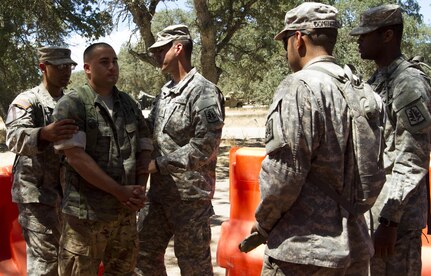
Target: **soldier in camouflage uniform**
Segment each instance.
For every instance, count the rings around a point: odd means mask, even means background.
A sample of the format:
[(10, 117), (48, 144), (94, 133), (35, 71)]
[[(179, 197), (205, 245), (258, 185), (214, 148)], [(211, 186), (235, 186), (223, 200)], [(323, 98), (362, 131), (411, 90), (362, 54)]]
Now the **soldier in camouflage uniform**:
[(66, 120), (53, 122), (52, 113), (57, 102), (63, 95), (63, 89), (69, 82), (72, 69), (76, 64), (70, 57), (70, 49), (58, 47), (44, 47), (39, 49), (39, 67), (42, 72), (43, 80), (41, 84), (18, 95), (10, 105), (6, 121), (7, 131), (7, 144), (10, 150), (16, 154), (16, 160), (14, 166), (14, 179), (12, 189), (12, 200), (18, 204), (19, 214), (18, 220), (23, 230), (23, 235), (27, 245), (27, 267), (28, 275), (58, 275), (58, 249), (60, 234), (60, 214), (59, 210), (62, 194), (60, 182), (60, 157), (54, 153), (53, 142), (71, 137), (77, 130), (73, 120)]
[(327, 182), (338, 194), (353, 188), (354, 169), (353, 162), (355, 154), (350, 144), (349, 134), (351, 130), (348, 106), (342, 94), (338, 89), (336, 79), (328, 74), (312, 68), (322, 68), (336, 75), (344, 76), (344, 70), (338, 65), (332, 54), (340, 24), (336, 18), (338, 12), (334, 7), (320, 3), (306, 2), (287, 12), (285, 18), (285, 27), (274, 39), (283, 41), (287, 53), (286, 57), (290, 67), (294, 73), (286, 77), (278, 87), (269, 110), (266, 125), (266, 145), (267, 157), (263, 160), (260, 176), (261, 201), (256, 210), (256, 223), (252, 229), (252, 233), (257, 233), (266, 243), (262, 275), (342, 275), (346, 274), (367, 275), (369, 261), (373, 250), (364, 215), (351, 215), (317, 185), (319, 181)]
[(170, 239), (173, 235), (175, 252), (182, 275), (212, 275), (210, 244), (211, 237), (210, 218), (214, 213), (211, 202), (215, 189), (215, 170), (219, 145), (221, 138), (224, 116), (224, 98), (216, 86), (201, 75), (191, 66), (192, 40), (186, 25), (172, 25), (158, 33), (157, 41), (150, 47), (161, 67), (162, 72), (171, 74), (172, 79), (162, 87), (161, 92), (157, 97), (149, 117), (150, 124), (152, 128), (155, 148), (154, 158), (143, 171), (152, 173), (150, 188), (148, 194), (149, 201), (140, 214), (140, 255), (138, 259), (138, 267), (143, 275), (167, 275), (164, 263), (164, 253)]
[(376, 92), (380, 94), (385, 104), (388, 117), (385, 127), (385, 136), (386, 144), (384, 159), (387, 180), (381, 193), (370, 215), (370, 226), (373, 233), (374, 243), (376, 253), (371, 262), (371, 275), (421, 275), (421, 229), (426, 226), (427, 203), (426, 179), (429, 166), (430, 144), (430, 127), (431, 122), (430, 113), (431, 108), (429, 79), (419, 70), (406, 61), (402, 55), (400, 48), (402, 38), (403, 22), (400, 6), (387, 4), (367, 10), (361, 16), (360, 26), (351, 31), (351, 35), (358, 36), (359, 51), (363, 59), (374, 60), (377, 66), (377, 70), (368, 82), (372, 85)]
[(64, 96), (57, 105), (53, 115), (56, 120), (68, 118), (74, 120), (79, 128), (78, 132), (70, 139), (57, 142), (54, 147), (66, 156), (65, 173), (65, 187), (62, 208), (64, 221), (60, 243), (60, 253), (59, 266), (61, 275), (97, 275), (99, 264), (103, 261), (105, 275), (132, 275), (135, 266), (137, 254), (137, 244), (136, 211), (143, 206), (145, 186), (148, 175), (136, 176), (136, 162), (149, 162), (152, 145), (149, 129), (136, 102), (128, 95), (115, 87), (119, 73), (116, 53), (111, 46), (105, 43), (97, 43), (89, 46), (84, 52), (84, 68), (89, 83)]

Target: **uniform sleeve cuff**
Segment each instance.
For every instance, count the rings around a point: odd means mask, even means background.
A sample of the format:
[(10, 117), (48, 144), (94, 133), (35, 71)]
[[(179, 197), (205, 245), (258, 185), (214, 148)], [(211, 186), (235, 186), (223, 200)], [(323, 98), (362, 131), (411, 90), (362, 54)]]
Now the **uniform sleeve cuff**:
[(62, 140), (54, 143), (54, 146), (55, 150), (60, 151), (68, 149), (75, 147), (80, 147), (85, 149), (86, 145), (86, 133), (82, 131), (79, 131), (79, 132), (73, 135), (72, 138), (66, 140)]
[(153, 151), (154, 148), (153, 145), (152, 139), (148, 138), (142, 138), (139, 140), (139, 144), (140, 150), (144, 150)]
[(256, 223), (256, 228), (261, 235), (266, 239), (268, 238), (269, 233), (258, 224), (260, 223)]

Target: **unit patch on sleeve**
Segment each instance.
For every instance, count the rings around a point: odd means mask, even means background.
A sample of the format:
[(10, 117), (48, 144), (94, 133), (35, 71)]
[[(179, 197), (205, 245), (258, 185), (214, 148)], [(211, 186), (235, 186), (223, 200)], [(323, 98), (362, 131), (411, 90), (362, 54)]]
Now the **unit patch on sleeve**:
[(407, 108), (405, 111), (409, 122), (411, 126), (414, 126), (419, 124), (425, 120), (425, 118), (417, 106), (414, 106)]
[(273, 120), (272, 118), (268, 120), (266, 124), (265, 141), (266, 143), (270, 141), (274, 138), (273, 127)]
[(218, 115), (214, 108), (209, 108), (204, 111), (205, 117), (208, 123), (212, 123), (219, 122), (220, 120)]

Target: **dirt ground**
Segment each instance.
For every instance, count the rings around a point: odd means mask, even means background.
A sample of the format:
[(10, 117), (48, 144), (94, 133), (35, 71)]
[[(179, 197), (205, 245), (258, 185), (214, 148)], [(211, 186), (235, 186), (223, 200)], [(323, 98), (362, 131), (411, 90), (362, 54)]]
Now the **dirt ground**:
[[(223, 222), (229, 219), (229, 152), (231, 148), (235, 146), (240, 147), (263, 147), (264, 129), (267, 108), (226, 108), (226, 112), (225, 125), (223, 131), (223, 138), (220, 147), (216, 172), (217, 177), (216, 188), (213, 203), (215, 214), (211, 220), (212, 237), (211, 246), (214, 274), (218, 276), (225, 275), (225, 269), (218, 266), (216, 262), (216, 255), (217, 245), (220, 233), (220, 227)], [(165, 254), (165, 259), (168, 275), (173, 276), (180, 275), (180, 271), (177, 265), (177, 261), (174, 252), (172, 240)], [(4, 144), (0, 146), (0, 166), (12, 164), (14, 156), (12, 152), (8, 152)]]

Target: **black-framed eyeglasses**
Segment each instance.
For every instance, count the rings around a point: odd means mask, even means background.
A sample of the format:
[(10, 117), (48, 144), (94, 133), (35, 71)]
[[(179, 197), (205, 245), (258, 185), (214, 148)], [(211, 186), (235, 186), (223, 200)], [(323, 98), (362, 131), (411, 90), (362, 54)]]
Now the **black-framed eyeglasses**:
[[(285, 50), (286, 51), (287, 51), (287, 47), (288, 41), (291, 36), (296, 35), (294, 34), (298, 31), (295, 30), (296, 31), (291, 31), (287, 32), (287, 33), (282, 40), (283, 40), (283, 46)], [(304, 30), (300, 30), (299, 32), (303, 35), (310, 35), (310, 32)]]
[(74, 65), (76, 64), (63, 64), (55, 65), (48, 62), (45, 62), (46, 65), (48, 65), (52, 66), (58, 70), (62, 71), (63, 70), (74, 70), (76, 66)]
[(295, 34), (297, 32), (295, 31), (291, 31), (293, 32), (289, 32), (285, 35), (287, 36), (284, 36), (282, 40), (283, 42), (283, 46), (284, 48), (286, 52), (287, 50), (287, 46), (289, 38)]

